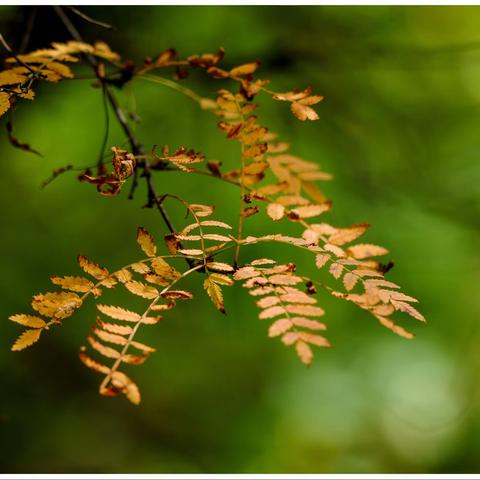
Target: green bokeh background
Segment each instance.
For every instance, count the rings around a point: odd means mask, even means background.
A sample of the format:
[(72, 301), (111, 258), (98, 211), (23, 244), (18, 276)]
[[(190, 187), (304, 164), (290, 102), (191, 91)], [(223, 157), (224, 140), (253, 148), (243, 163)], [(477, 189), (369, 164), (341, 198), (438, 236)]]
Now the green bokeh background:
[[(430, 322), (426, 327), (410, 319), (401, 320), (418, 335), (413, 342), (395, 336), (358, 308), (319, 293), (334, 348), (317, 352), (313, 367), (304, 368), (291, 350), (266, 337), (267, 323), (258, 321), (252, 300), (239, 285), (226, 293), (228, 316), (218, 314), (198, 287), (198, 277), (187, 282), (198, 298), (178, 306), (158, 328), (145, 329), (144, 338), (159, 349), (144, 366), (131, 369), (143, 392), (142, 406), (134, 407), (123, 399), (101, 398), (97, 393), (99, 377), (81, 366), (76, 355), (95, 317), (92, 301), (60, 328), (52, 329), (35, 347), (17, 354), (8, 350), (21, 329), (6, 318), (14, 312), (28, 311), (31, 294), (49, 289), (48, 276), (79, 273), (74, 258), (81, 252), (113, 269), (136, 258), (135, 226), (143, 225), (160, 237), (166, 232), (155, 211), (142, 209), (146, 191), (140, 187), (134, 200), (98, 197), (92, 186), (79, 183), (69, 172), (42, 191), (38, 186), (56, 168), (69, 163), (80, 166), (96, 163), (104, 129), (101, 94), (86, 79), (42, 86), (34, 103), (23, 102), (14, 114), (18, 136), (42, 152), (43, 159), (12, 148), (2, 134), (0, 149), (2, 161), (0, 203), (2, 211), (0, 333), (0, 471), (15, 473), (134, 473), (422, 473), (475, 472), (480, 470), (479, 327), (480, 99), (480, 7), (150, 7), (84, 7), (86, 13), (117, 26), (115, 33), (73, 19), (89, 41), (102, 39), (136, 63), (173, 45), (183, 56), (226, 48), (226, 66), (261, 58), (263, 74), (278, 91), (310, 85), (327, 98), (320, 106), (321, 121), (304, 124), (293, 118), (285, 104), (259, 96), (261, 122), (293, 144), (293, 153), (317, 162), (336, 179), (323, 187), (335, 207), (326, 220), (338, 226), (367, 221), (373, 225), (365, 240), (389, 247), (396, 266), (388, 276), (421, 301), (421, 309)], [(238, 157), (237, 146), (224, 140), (211, 116), (185, 97), (162, 86), (136, 80), (133, 85), (139, 116), (138, 136), (144, 144), (186, 145), (233, 166)], [(156, 176), (157, 190), (182, 194), (187, 201), (218, 204), (217, 218), (234, 219), (239, 205), (236, 188), (180, 173), (163, 173)], [(41, 7), (32, 35), (35, 44), (68, 38), (49, 7)], [(271, 246), (245, 252), (243, 260), (266, 255), (297, 262), (304, 273), (326, 278), (311, 266), (311, 259), (287, 248)], [(0, 7), (0, 25), (7, 38), (15, 38), (24, 8)], [(299, 232), (289, 224), (274, 225), (263, 216), (246, 223), (251, 232)], [(221, 85), (196, 73), (186, 84), (206, 95)], [(112, 123), (109, 145), (123, 143), (122, 131)], [(130, 305), (119, 290), (108, 300)], [(119, 94), (124, 105), (129, 105), (129, 97)]]

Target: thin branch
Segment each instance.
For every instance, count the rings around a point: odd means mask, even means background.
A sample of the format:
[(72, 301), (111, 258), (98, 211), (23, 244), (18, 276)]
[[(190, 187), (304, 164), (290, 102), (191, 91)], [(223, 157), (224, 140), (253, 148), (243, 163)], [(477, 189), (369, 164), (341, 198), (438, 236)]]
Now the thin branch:
[(105, 28), (109, 30), (115, 30), (115, 27), (111, 25), (101, 21), (96, 20), (87, 15), (76, 8), (72, 6), (68, 6), (67, 8), (74, 13), (86, 21), (92, 24)]
[(18, 63), (24, 67), (27, 68), (28, 71), (34, 75), (38, 75), (38, 72), (36, 72), (27, 64), (22, 61), (13, 51), (1, 33), (0, 34), (0, 41), (3, 46), (7, 51), (9, 53), (13, 56), (17, 62)]
[(105, 89), (105, 83), (101, 86), (103, 87), (102, 92), (103, 93), (102, 97), (102, 101), (104, 110), (105, 120), (105, 130), (100, 151), (99, 156), (97, 163), (97, 167), (100, 167), (102, 165), (108, 140), (110, 128), (110, 119), (108, 106), (106, 94)]
[(27, 19), (25, 28), (18, 50), (19, 53), (24, 53), (27, 48), (30, 41), (31, 36), (33, 29), (34, 24), (37, 13), (37, 7), (30, 7), (29, 10), (29, 14)]

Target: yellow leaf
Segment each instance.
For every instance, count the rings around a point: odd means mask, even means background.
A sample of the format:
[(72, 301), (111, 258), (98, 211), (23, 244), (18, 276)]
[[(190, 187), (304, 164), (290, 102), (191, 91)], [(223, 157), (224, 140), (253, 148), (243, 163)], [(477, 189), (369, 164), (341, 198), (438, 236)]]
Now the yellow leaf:
[(223, 235), (217, 234), (213, 234), (207, 233), (202, 235), (205, 240), (210, 240), (222, 242), (229, 242), (233, 240), (229, 237)]
[(295, 347), (298, 356), (302, 362), (306, 365), (310, 365), (313, 359), (313, 353), (310, 347), (306, 342), (300, 340), (296, 342)]
[(60, 319), (70, 316), (76, 308), (80, 307), (82, 302), (79, 296), (75, 293), (57, 292), (47, 292), (49, 293), (34, 295), (32, 302), (32, 307), (37, 311), (43, 315)]
[(218, 262), (208, 262), (207, 264), (207, 268), (211, 270), (213, 270), (221, 272), (230, 272), (234, 271), (234, 268), (230, 265), (226, 263)]
[(63, 77), (66, 78), (72, 78), (74, 77), (73, 73), (69, 67), (68, 66), (58, 62), (50, 62), (46, 64), (46, 68), (57, 73)]
[(332, 263), (329, 269), (329, 271), (335, 279), (337, 279), (341, 276), (344, 266), (339, 263), (335, 262), (333, 263)]
[(327, 339), (319, 335), (306, 332), (299, 332), (298, 335), (299, 339), (300, 339), (311, 344), (312, 344), (323, 347), (327, 347), (331, 346)]
[(315, 110), (310, 107), (295, 101), (291, 103), (291, 110), (294, 115), (301, 121), (310, 120), (318, 120), (319, 117)]
[(289, 330), (293, 325), (289, 318), (283, 318), (275, 321), (270, 327), (268, 332), (268, 336), (270, 337), (274, 337), (282, 334)]
[(296, 326), (306, 328), (312, 330), (326, 330), (326, 327), (327, 328), (325, 324), (316, 320), (306, 319), (308, 318), (302, 317), (290, 317), (291, 322)]
[(190, 204), (189, 207), (195, 214), (198, 217), (206, 217), (212, 214), (214, 210), (214, 207), (212, 206), (200, 204)]
[(280, 295), (280, 300), (284, 303), (297, 303), (312, 304), (316, 303), (316, 299), (309, 295), (299, 290), (291, 289), (296, 291), (287, 293)]
[(14, 94), (24, 99), (31, 100), (33, 100), (35, 96), (35, 92), (31, 89), (26, 92), (22, 89), (19, 87), (15, 87), (13, 90)]
[(21, 334), (15, 342), (11, 349), (13, 351), (19, 351), (24, 349), (28, 347), (39, 340), (42, 330), (43, 329), (28, 329)]
[(254, 62), (246, 64), (245, 64), (235, 67), (230, 70), (230, 75), (233, 76), (243, 76), (252, 74), (259, 68), (260, 64), (260, 62), (256, 61), (258, 62)]
[(145, 273), (144, 278), (147, 282), (162, 286), (168, 286), (170, 282), (163, 277), (159, 275), (153, 274), (146, 274)]
[[(252, 146), (248, 148), (243, 152), (243, 156), (246, 158), (251, 158), (258, 157), (262, 155), (266, 152), (268, 147), (266, 143), (260, 143)], [(264, 167), (262, 171), (262, 172), (269, 166), (262, 163), (263, 167)], [(247, 173), (253, 174), (253, 172), (249, 172)]]
[(302, 278), (294, 275), (290, 275), (278, 274), (277, 275), (273, 275), (269, 277), (269, 282), (275, 285), (293, 285), (299, 283), (303, 281)]
[(181, 275), (177, 270), (172, 267), (164, 260), (160, 257), (156, 257), (156, 258), (152, 260), (151, 264), (156, 274), (169, 280), (174, 280), (180, 277)]
[(385, 255), (389, 253), (388, 250), (380, 246), (369, 244), (359, 244), (351, 246), (347, 249), (347, 253), (353, 257), (357, 259), (361, 259)]
[(278, 203), (269, 203), (267, 209), (267, 213), (271, 219), (275, 221), (279, 220), (284, 217), (285, 211), (285, 207), (282, 205)]
[(99, 311), (115, 319), (133, 322), (137, 322), (142, 318), (138, 313), (115, 306), (111, 305), (106, 305), (98, 304), (97, 307)]
[(352, 241), (364, 234), (369, 227), (369, 224), (360, 224), (347, 228), (337, 229), (337, 232), (333, 234), (329, 237), (329, 243), (336, 245), (342, 245)]
[(124, 285), (130, 292), (141, 297), (149, 299), (153, 299), (158, 297), (159, 293), (157, 289), (151, 286), (138, 281), (133, 280), (125, 283)]
[(124, 393), (129, 401), (137, 406), (140, 403), (141, 399), (140, 393), (137, 385), (126, 375), (121, 372), (113, 372), (112, 379), (112, 385)]
[(195, 256), (202, 255), (203, 251), (200, 249), (178, 249), (178, 252), (184, 255), (191, 256)]
[(21, 314), (17, 314), (9, 317), (10, 320), (28, 327), (37, 328), (42, 328), (46, 326), (46, 322), (42, 318), (30, 315)]
[(212, 281), (210, 277), (207, 277), (204, 282), (204, 288), (211, 299), (216, 308), (221, 312), (225, 314), (225, 310), (223, 296), (220, 286), (216, 282)]
[(76, 276), (66, 276), (64, 277), (54, 276), (50, 278), (53, 283), (60, 286), (65, 289), (78, 292), (87, 292), (94, 288), (94, 284), (90, 281), (82, 277)]
[(138, 227), (137, 234), (137, 241), (139, 245), (146, 255), (150, 257), (155, 257), (157, 248), (156, 246), (153, 237), (147, 230), (142, 227)]
[(110, 372), (110, 368), (94, 360), (85, 353), (85, 347), (81, 347), (79, 355), (81, 361), (89, 368), (100, 373), (108, 374)]
[(375, 315), (375, 316), (380, 323), (381, 324), (392, 331), (398, 335), (403, 337), (407, 339), (413, 339), (415, 336), (410, 332), (394, 323), (393, 321), (388, 318), (380, 316), (381, 315)]
[(267, 162), (261, 161), (255, 161), (245, 166), (243, 170), (244, 175), (254, 175), (261, 174), (266, 170), (269, 168), (269, 164)]
[(26, 76), (20, 73), (18, 69), (11, 69), (0, 72), (0, 86), (9, 85), (20, 84), (27, 80)]
[(299, 178), (306, 181), (318, 181), (316, 180), (326, 181), (330, 180), (333, 178), (331, 174), (318, 170), (314, 170), (316, 171), (311, 171), (299, 173)]
[(256, 304), (259, 307), (264, 309), (276, 305), (280, 302), (280, 298), (279, 300), (278, 296), (272, 296), (267, 296), (257, 301)]
[(299, 315), (310, 316), (323, 316), (326, 312), (321, 308), (316, 306), (308, 305), (295, 305), (291, 304), (286, 306), (285, 309), (287, 312)]
[(129, 266), (135, 272), (142, 274), (148, 273), (151, 271), (150, 270), (149, 266), (142, 262), (137, 262)]
[(403, 312), (406, 313), (416, 319), (423, 322), (427, 322), (426, 321), (425, 317), (412, 306), (409, 304), (405, 302), (393, 300), (392, 299), (391, 303), (395, 309)]
[(102, 321), (100, 318), (97, 318), (97, 323), (106, 331), (120, 335), (128, 335), (133, 332), (132, 327), (128, 326), (115, 324), (107, 322)]
[(267, 308), (260, 313), (259, 316), (260, 319), (267, 319), (272, 318), (276, 316), (284, 314), (286, 312), (286, 308), (283, 306), (276, 305), (271, 307)]
[(212, 282), (220, 284), (220, 285), (231, 286), (235, 283), (234, 282), (231, 278), (226, 275), (219, 273), (212, 273), (208, 276)]
[(329, 211), (331, 207), (331, 202), (325, 202), (320, 205), (311, 205), (301, 206), (291, 210), (292, 212), (300, 218), (309, 218), (314, 217), (320, 215), (325, 212)]
[(62, 79), (62, 76), (56, 72), (45, 68), (41, 69), (35, 69), (40, 71), (42, 75), (42, 79), (55, 83), (56, 83)]
[(121, 58), (119, 54), (117, 53), (112, 51), (108, 45), (104, 42), (96, 42), (93, 47), (93, 51), (92, 53), (97, 56), (103, 58), (112, 62), (116, 62), (120, 60)]
[(359, 276), (356, 275), (350, 272), (349, 272), (344, 275), (343, 279), (343, 283), (347, 291), (351, 291), (359, 279)]
[(80, 267), (87, 273), (95, 278), (99, 280), (105, 279), (109, 274), (108, 270), (102, 267), (97, 264), (92, 262), (86, 257), (80, 254), (77, 258)]
[(108, 358), (117, 359), (120, 357), (120, 352), (97, 341), (92, 337), (88, 335), (87, 340), (92, 348), (102, 355)]
[(311, 92), (311, 88), (306, 88), (305, 90), (301, 91), (291, 91), (283, 93), (278, 93), (274, 95), (273, 94), (273, 99), (283, 101), (289, 101), (291, 102), (300, 100), (309, 96)]
[(11, 105), (9, 100), (10, 96), (10, 95), (4, 92), (0, 92), (0, 117), (4, 114), (9, 110)]
[(315, 261), (317, 268), (321, 268), (327, 263), (330, 258), (330, 256), (326, 254), (317, 254), (315, 258)]
[(131, 346), (138, 349), (145, 353), (151, 353), (155, 351), (155, 349), (149, 346), (139, 342), (133, 341), (129, 341), (124, 337), (104, 330), (98, 329), (93, 330), (96, 336), (104, 341), (123, 346), (127, 344), (127, 343)]
[(259, 274), (257, 270), (254, 267), (250, 266), (245, 266), (247, 267), (242, 267), (237, 270), (234, 275), (234, 279), (237, 280), (243, 280), (258, 276)]
[(122, 283), (128, 282), (132, 278), (132, 274), (128, 269), (124, 268), (114, 273), (115, 277)]

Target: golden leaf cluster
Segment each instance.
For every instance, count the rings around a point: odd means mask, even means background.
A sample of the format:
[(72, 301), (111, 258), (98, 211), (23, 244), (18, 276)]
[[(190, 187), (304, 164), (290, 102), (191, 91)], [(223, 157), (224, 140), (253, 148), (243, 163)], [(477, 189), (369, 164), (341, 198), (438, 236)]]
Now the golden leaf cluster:
[[(260, 309), (259, 319), (270, 321), (268, 336), (281, 338), (283, 345), (293, 346), (302, 363), (309, 365), (313, 359), (313, 347), (329, 347), (331, 343), (322, 335), (327, 325), (317, 319), (326, 313), (318, 304), (316, 293), (320, 289), (337, 298), (351, 302), (369, 313), (382, 325), (402, 337), (413, 338), (413, 333), (397, 323), (394, 314), (401, 312), (423, 323), (425, 319), (415, 306), (417, 299), (401, 292), (400, 286), (384, 277), (393, 263), (382, 264), (375, 258), (389, 254), (384, 247), (360, 240), (370, 227), (365, 223), (339, 227), (331, 224), (328, 217), (333, 204), (317, 183), (332, 179), (316, 162), (301, 158), (291, 152), (289, 144), (280, 140), (259, 121), (258, 104), (251, 102), (261, 91), (276, 101), (289, 103), (291, 111), (300, 121), (319, 119), (314, 106), (324, 99), (309, 88), (279, 93), (266, 88), (270, 80), (255, 78), (261, 62), (251, 62), (229, 68), (219, 67), (224, 57), (223, 48), (212, 54), (192, 55), (183, 60), (171, 48), (152, 58), (147, 58), (142, 66), (117, 65), (121, 58), (102, 43), (90, 44), (72, 41), (8, 59), (8, 68), (0, 73), (0, 115), (8, 110), (17, 97), (33, 98), (32, 86), (37, 79), (55, 82), (74, 75), (66, 63), (77, 61), (81, 55), (92, 55), (112, 63), (126, 79), (116, 83), (97, 72), (99, 81), (120, 86), (134, 78), (151, 80), (181, 92), (198, 102), (201, 108), (215, 115), (218, 128), (227, 139), (237, 142), (239, 148), (236, 163), (207, 159), (193, 148), (181, 147), (172, 151), (165, 145), (158, 154), (154, 146), (148, 156), (133, 140), (128, 124), (123, 124), (133, 151), (113, 146), (111, 168), (99, 160), (94, 174), (89, 168), (80, 175), (79, 180), (95, 185), (101, 195), (112, 197), (120, 194), (125, 183), (132, 181), (132, 197), (139, 178), (147, 179), (148, 206), (157, 205), (171, 232), (164, 237), (167, 255), (159, 255), (154, 236), (142, 227), (138, 227), (136, 239), (143, 257), (112, 272), (81, 254), (77, 263), (86, 275), (53, 276), (50, 281), (61, 290), (34, 295), (31, 304), (35, 314), (13, 314), (9, 320), (26, 327), (11, 349), (20, 351), (38, 341), (44, 331), (61, 324), (84, 304), (88, 297), (98, 300), (96, 318), (87, 342), (81, 349), (80, 358), (87, 367), (103, 375), (99, 393), (109, 396), (121, 394), (137, 405), (141, 398), (138, 386), (121, 368), (125, 365), (141, 365), (156, 349), (137, 339), (141, 325), (157, 325), (165, 311), (172, 309), (178, 300), (191, 300), (194, 294), (175, 285), (194, 272), (215, 308), (225, 315), (224, 288), (241, 281)], [(215, 205), (191, 203), (174, 194), (156, 195), (153, 175), (164, 170), (176, 170), (188, 174), (191, 182), (196, 174), (206, 175), (239, 188), (240, 207), (236, 221), (214, 220)], [(250, 246), (273, 242), (284, 244), (308, 255), (323, 281), (299, 274), (294, 263), (281, 263), (269, 258), (257, 258), (242, 264), (243, 254)], [(220, 87), (214, 100), (200, 96), (180, 83), (192, 69), (202, 69), (214, 79), (233, 81), (239, 87), (236, 92)], [(145, 301), (147, 306), (139, 313), (103, 300), (107, 291), (116, 287)], [(172, 226), (164, 210), (166, 200), (178, 202), (185, 211), (186, 225), (178, 230)], [(264, 234), (248, 235), (249, 218), (262, 212), (266, 213)], [(286, 222), (292, 222), (299, 229), (295, 237), (273, 232)], [(161, 78), (158, 73), (167, 68), (175, 69), (173, 79)], [(189, 266), (185, 271), (170, 264), (173, 260)]]
[[(317, 301), (308, 286), (309, 279), (295, 275), (295, 264), (277, 264), (273, 259), (258, 259), (236, 271), (234, 275), (235, 280), (244, 281), (244, 287), (248, 289), (250, 295), (260, 297), (255, 304), (262, 309), (259, 319), (275, 319), (269, 329), (269, 337), (281, 336), (282, 341), (286, 346), (294, 345), (298, 356), (303, 363), (310, 364), (313, 359), (313, 352), (311, 346), (329, 347), (330, 345), (327, 339), (317, 333), (326, 329), (326, 325), (314, 318), (323, 316), (325, 312), (321, 307), (317, 306)], [(298, 287), (304, 283), (304, 290)]]
[(51, 48), (38, 50), (28, 53), (7, 58), (7, 68), (0, 72), (0, 117), (7, 112), (18, 98), (33, 100), (35, 96), (33, 88), (35, 81), (40, 80), (56, 83), (62, 80), (74, 78), (74, 73), (66, 63), (78, 62), (80, 54), (92, 55), (113, 63), (120, 61), (119, 55), (114, 52), (103, 42), (99, 42), (93, 45), (76, 41), (70, 41), (65, 43), (52, 43)]

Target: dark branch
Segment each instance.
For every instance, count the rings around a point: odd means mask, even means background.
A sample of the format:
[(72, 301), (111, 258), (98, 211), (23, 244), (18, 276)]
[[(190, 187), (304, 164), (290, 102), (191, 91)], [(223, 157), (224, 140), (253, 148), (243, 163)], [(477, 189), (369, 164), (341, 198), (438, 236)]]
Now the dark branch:
[[(142, 145), (136, 137), (130, 126), (123, 110), (120, 106), (111, 88), (98, 73), (99, 61), (93, 56), (85, 53), (84, 57), (94, 70), (98, 78), (102, 83), (106, 97), (118, 121), (127, 137), (133, 154), (136, 156), (144, 155), (144, 149)], [(169, 218), (167, 213), (159, 200), (159, 196), (156, 192), (152, 177), (148, 160), (146, 159), (138, 165), (143, 167), (143, 176), (146, 180), (148, 193), (148, 207), (156, 206), (161, 215), (164, 222), (171, 233), (175, 233), (175, 229)], [(65, 27), (73, 38), (78, 41), (84, 42), (83, 38), (60, 6), (52, 6)]]

